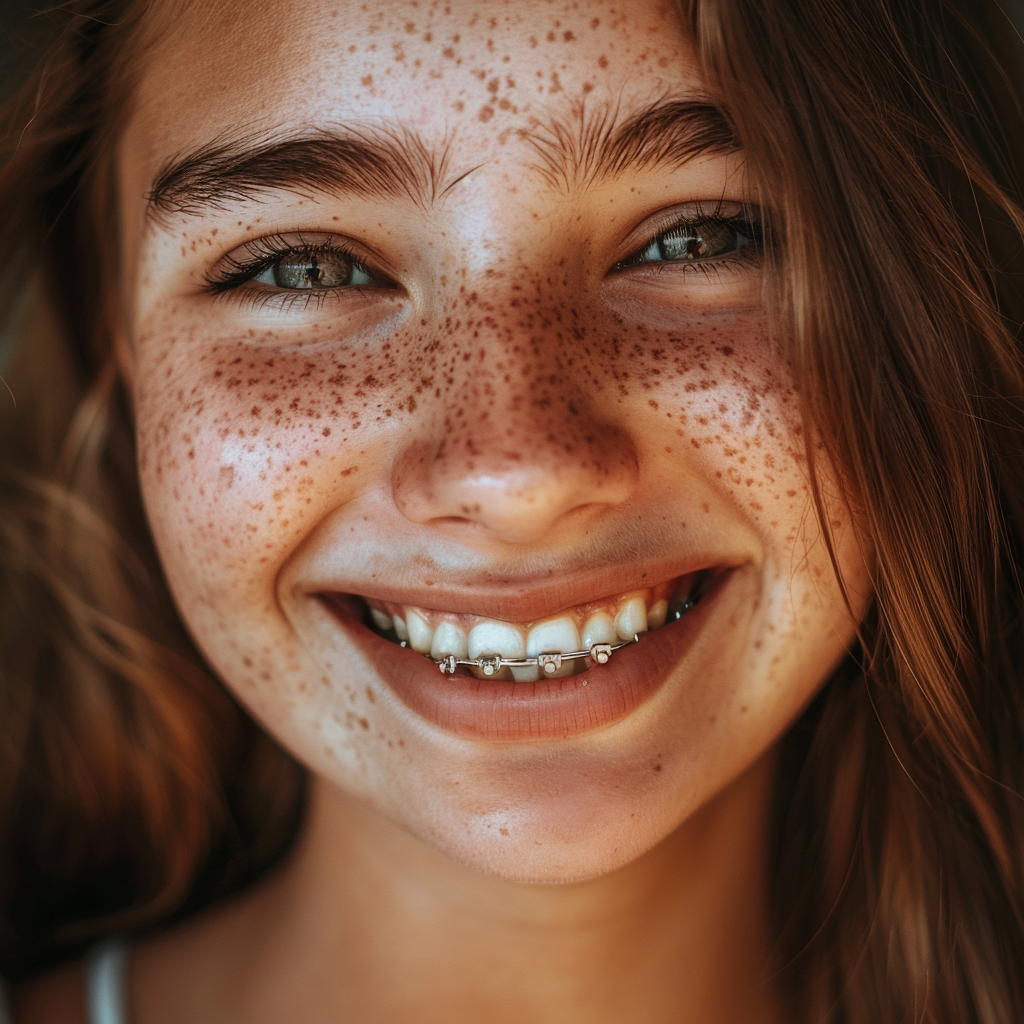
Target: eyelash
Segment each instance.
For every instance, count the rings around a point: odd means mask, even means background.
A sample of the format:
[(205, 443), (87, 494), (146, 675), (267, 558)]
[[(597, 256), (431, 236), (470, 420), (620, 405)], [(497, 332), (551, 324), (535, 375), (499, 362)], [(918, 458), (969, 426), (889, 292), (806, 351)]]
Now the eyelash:
[[(629, 256), (617, 263), (612, 270), (621, 271), (642, 267), (647, 273), (680, 272), (712, 274), (727, 268), (756, 265), (761, 261), (764, 249), (760, 222), (750, 207), (743, 207), (740, 214), (722, 217), (720, 206), (713, 211), (679, 219), (653, 234)], [(290, 256), (329, 256), (339, 258), (370, 276), (386, 281), (382, 275), (368, 269), (358, 253), (338, 242), (293, 243), (278, 234), (248, 241), (242, 247), (250, 258), (241, 260), (233, 254), (225, 259), (217, 272), (206, 277), (206, 290), (215, 296), (240, 291), (243, 287)], [(731, 252), (720, 256), (690, 259), (643, 261), (642, 256), (657, 242), (684, 228), (695, 236), (727, 228), (749, 241)], [(297, 302), (307, 305), (311, 302), (320, 304), (333, 292), (340, 290), (359, 290), (367, 285), (349, 285), (340, 287), (303, 290), (246, 289), (245, 298), (254, 303), (273, 301), (289, 308)]]
[[(218, 269), (206, 277), (205, 287), (208, 292), (214, 295), (236, 292), (265, 272), (289, 257), (329, 256), (339, 258), (371, 276), (380, 280), (385, 287), (390, 284), (383, 275), (368, 268), (363, 258), (352, 249), (336, 241), (303, 243), (300, 236), (298, 244), (279, 235), (272, 235), (249, 241), (242, 246), (249, 258), (239, 258), (233, 254), (225, 258)], [(254, 302), (278, 301), (291, 305), (298, 301), (304, 303), (322, 303), (330, 293), (342, 289), (336, 288), (282, 290), (248, 289), (247, 299)], [(367, 285), (348, 285), (344, 290), (358, 291)]]
[[(677, 272), (713, 274), (723, 270), (759, 265), (765, 252), (762, 228), (755, 208), (743, 206), (740, 213), (732, 216), (722, 216), (720, 205), (712, 211), (678, 219), (652, 234), (628, 256), (616, 264), (613, 270), (618, 271), (641, 268), (648, 273)], [(731, 252), (718, 256), (690, 259), (666, 260), (643, 262), (641, 257), (655, 243), (683, 229), (698, 237), (723, 228), (733, 231), (748, 241)]]

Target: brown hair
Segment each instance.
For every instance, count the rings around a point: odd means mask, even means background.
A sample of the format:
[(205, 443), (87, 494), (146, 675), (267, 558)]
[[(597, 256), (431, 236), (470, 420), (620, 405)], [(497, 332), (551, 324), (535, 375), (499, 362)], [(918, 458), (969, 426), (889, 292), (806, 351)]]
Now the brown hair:
[(145, 523), (139, 492), (129, 409), (113, 363), (103, 297), (111, 295), (112, 193), (105, 160), (128, 106), (134, 70), (161, 15), (148, 4), (123, 0), (85, 0), (55, 11), (57, 39), (21, 91), (7, 104), (0, 134), (0, 246), (11, 268), (2, 281), (8, 347), (14, 343), (0, 402), (0, 723), (0, 971), (18, 978), (104, 934), (166, 920), (244, 883), (267, 868), (289, 844), (301, 814), (302, 772), (239, 708), (206, 669), (183, 629), (166, 589)]
[[(802, 393), (810, 460), (833, 464), (877, 557), (874, 603), (859, 646), (786, 739), (777, 790), (774, 878), (780, 976), (792, 1001), (792, 1019), (872, 1024), (878, 1021), (999, 1022), (1024, 1018), (1024, 716), (1021, 583), (1016, 570), (1024, 538), (1024, 370), (1017, 336), (1024, 322), (1024, 214), (1020, 210), (1024, 130), (1019, 39), (993, 0), (686, 0), (683, 4), (719, 104), (734, 124), (764, 198), (773, 261), (771, 313)], [(24, 266), (39, 268), (8, 376), (20, 404), (5, 414), (0, 533), (0, 659), (4, 765), (0, 775), (0, 956), (6, 968), (27, 970), (89, 935), (157, 922), (257, 873), (284, 848), (298, 821), (299, 772), (235, 707), (192, 652), (163, 586), (138, 499), (128, 409), (112, 366), (103, 299), (112, 233), (103, 160), (132, 87), (123, 55), (143, 52), (145, 3), (77, 0), (45, 63), (7, 110), (0, 192), (0, 234), (22, 290)]]
[(837, 675), (790, 739), (788, 771), (778, 790), (778, 843), (774, 877), (780, 964), (804, 1020), (1002, 1022), (1024, 1018), (1024, 709), (1019, 562), (1024, 534), (1024, 374), (1019, 341), (1024, 314), (1021, 190), (1024, 159), (1019, 36), (997, 5), (978, 1), (692, 0), (688, 13), (711, 79), (733, 119), (772, 217), (778, 266), (776, 303), (816, 450), (838, 469), (876, 553), (875, 605), (862, 630), (860, 656)]

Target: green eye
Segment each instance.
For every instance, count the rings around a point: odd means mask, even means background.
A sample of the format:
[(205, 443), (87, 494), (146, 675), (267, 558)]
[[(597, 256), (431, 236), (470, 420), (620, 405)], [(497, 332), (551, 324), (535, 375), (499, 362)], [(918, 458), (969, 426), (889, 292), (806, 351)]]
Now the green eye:
[(338, 252), (323, 251), (319, 252), (294, 252), (282, 257), (253, 278), (253, 282), (291, 290), (322, 290), (349, 286), (372, 285), (374, 280), (361, 265)]
[(751, 246), (760, 247), (760, 230), (758, 224), (742, 219), (709, 218), (678, 225), (652, 239), (644, 248), (622, 262), (619, 266), (624, 267), (653, 263), (694, 262), (703, 261), (736, 253)]

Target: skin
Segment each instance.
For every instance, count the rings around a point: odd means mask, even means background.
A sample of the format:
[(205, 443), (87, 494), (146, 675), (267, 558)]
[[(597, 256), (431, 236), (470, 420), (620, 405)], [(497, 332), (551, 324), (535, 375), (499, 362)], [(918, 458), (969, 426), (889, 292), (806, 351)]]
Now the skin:
[[(766, 330), (757, 266), (615, 270), (655, 232), (659, 213), (691, 202), (752, 199), (741, 155), (702, 155), (684, 164), (635, 167), (599, 180), (553, 180), (537, 162), (537, 127), (617, 104), (622, 118), (661, 97), (706, 95), (692, 48), (669, 4), (451, 3), (281, 3), (184, 7), (152, 49), (118, 156), (122, 191), (121, 363), (134, 400), (143, 491), (156, 542), (183, 618), (224, 683), (313, 772), (313, 807), (298, 849), (280, 872), (242, 899), (139, 946), (132, 960), (132, 1009), (137, 1021), (403, 1020), (770, 1021), (782, 1018), (771, 980), (765, 852), (775, 744), (847, 651), (868, 599), (868, 564), (843, 509), (831, 512), (837, 555), (853, 604), (845, 605), (812, 509), (794, 385)], [(437, 609), (508, 594), (528, 604), (544, 586), (549, 612), (575, 604), (574, 590), (595, 566), (617, 564), (665, 580), (675, 559), (698, 556), (731, 570), (663, 687), (622, 720), (568, 737), (509, 742), (456, 734), (410, 711), (311, 593), (329, 577), (370, 595), (383, 579), (435, 590)], [(146, 217), (145, 197), (165, 160), (242, 125), (259, 135), (288, 126), (373, 120), (413, 125), (430, 146), (448, 145), (447, 191), (433, 202), (279, 191), (203, 213)], [(293, 231), (339, 233), (359, 244), (396, 286), (289, 307), (207, 292), (203, 279), (246, 240)], [(67, 973), (23, 996), (23, 1020), (70, 1014), (79, 979)]]

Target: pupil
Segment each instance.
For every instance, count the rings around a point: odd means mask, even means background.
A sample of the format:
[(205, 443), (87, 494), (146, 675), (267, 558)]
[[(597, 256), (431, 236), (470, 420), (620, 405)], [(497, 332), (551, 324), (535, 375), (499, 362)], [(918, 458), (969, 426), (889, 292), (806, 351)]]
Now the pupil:
[(339, 287), (348, 283), (352, 268), (348, 262), (341, 258), (328, 254), (326, 259), (322, 264), (318, 254), (312, 253), (307, 255), (299, 254), (282, 259), (273, 270), (275, 284), (290, 289), (321, 289)]
[(702, 257), (712, 257), (722, 255), (735, 250), (740, 244), (739, 232), (728, 222), (719, 224), (713, 223), (701, 226), (699, 230), (692, 228), (682, 228), (664, 237), (661, 242), (662, 258), (671, 261), (693, 260)]

